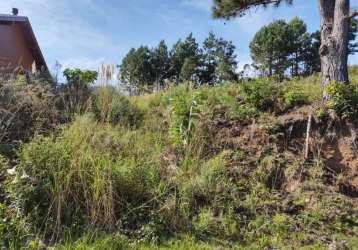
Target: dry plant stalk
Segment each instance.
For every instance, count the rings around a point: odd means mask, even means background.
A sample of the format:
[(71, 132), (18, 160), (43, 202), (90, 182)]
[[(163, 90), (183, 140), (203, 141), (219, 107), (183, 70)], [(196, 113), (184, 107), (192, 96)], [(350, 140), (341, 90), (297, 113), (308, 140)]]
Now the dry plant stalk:
[(310, 135), (312, 123), (312, 112), (311, 110), (308, 118), (307, 129), (306, 135), (305, 148), (305, 160), (308, 160), (309, 155), (309, 151)]

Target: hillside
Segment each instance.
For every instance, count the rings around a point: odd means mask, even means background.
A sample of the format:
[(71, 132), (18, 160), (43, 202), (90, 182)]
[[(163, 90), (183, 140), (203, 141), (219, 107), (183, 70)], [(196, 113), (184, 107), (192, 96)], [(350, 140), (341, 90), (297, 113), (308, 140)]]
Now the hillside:
[[(251, 79), (238, 84), (229, 83), (214, 87), (204, 86), (192, 89), (185, 84), (172, 87), (157, 93), (126, 98), (109, 87), (98, 88), (91, 93), (91, 104), (70, 119), (54, 119), (61, 109), (37, 113), (34, 129), (23, 135), (15, 135), (24, 143), (0, 143), (0, 172), (0, 249), (358, 249), (358, 155), (352, 144), (350, 130), (344, 118), (338, 114), (333, 121), (321, 103), (321, 89), (318, 76), (314, 75), (306, 78), (290, 80), (279, 83), (270, 79)], [(45, 109), (57, 95), (34, 84), (29, 91), (41, 101), (27, 106), (29, 110)], [(310, 133), (308, 158), (304, 159), (307, 125), (311, 113), (313, 117)], [(350, 69), (351, 83), (358, 83), (358, 66)], [(352, 96), (358, 97), (358, 85), (354, 85)], [(8, 86), (3, 82), (0, 87)]]

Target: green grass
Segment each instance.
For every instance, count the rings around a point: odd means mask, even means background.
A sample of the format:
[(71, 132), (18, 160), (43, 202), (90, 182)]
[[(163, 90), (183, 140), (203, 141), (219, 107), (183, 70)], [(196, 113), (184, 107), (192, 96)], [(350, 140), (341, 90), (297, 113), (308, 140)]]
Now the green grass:
[[(295, 152), (283, 147), (282, 127), (277, 124), (279, 116), (303, 105), (319, 105), (322, 93), (318, 76), (312, 76), (307, 78), (277, 83), (269, 79), (257, 79), (240, 85), (228, 83), (217, 87), (202, 86), (196, 89), (189, 89), (183, 84), (158, 93), (128, 98), (120, 95), (113, 89), (96, 89), (92, 111), (78, 116), (71, 122), (63, 125), (50, 135), (35, 135), (31, 141), (23, 144), (17, 151), (16, 160), (9, 161), (4, 157), (0, 158), (0, 174), (3, 186), (0, 195), (4, 197), (0, 215), (1, 247), (17, 249), (41, 249), (42, 245), (52, 246), (56, 249), (257, 249), (327, 249), (330, 244), (345, 244), (352, 249), (357, 246), (358, 222), (358, 211), (352, 199), (336, 192), (324, 182), (322, 175), (323, 167), (317, 164), (302, 165), (302, 160)], [(303, 188), (290, 192), (283, 187), (290, 181), (298, 181)], [(351, 79), (357, 79), (356, 68), (351, 68)], [(15, 165), (15, 174), (9, 174), (7, 170)]]

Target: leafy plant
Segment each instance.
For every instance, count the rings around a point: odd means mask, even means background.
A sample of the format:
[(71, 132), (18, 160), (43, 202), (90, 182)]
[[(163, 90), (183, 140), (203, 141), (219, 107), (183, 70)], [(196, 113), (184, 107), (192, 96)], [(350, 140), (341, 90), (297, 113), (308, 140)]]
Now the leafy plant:
[(327, 86), (326, 91), (330, 98), (328, 103), (329, 107), (335, 111), (342, 119), (347, 119), (351, 121), (356, 122), (358, 118), (358, 89), (354, 85), (350, 84), (344, 84), (333, 82)]
[(268, 110), (272, 110), (280, 108), (280, 99), (282, 99), (282, 94), (280, 90), (278, 85), (265, 78), (261, 78), (255, 80), (243, 83), (241, 86), (243, 98), (246, 102), (252, 105), (258, 109), (264, 111)]
[(200, 118), (200, 109), (202, 104), (204, 100), (204, 94), (200, 91), (194, 91), (190, 98), (186, 96), (178, 95), (172, 97), (171, 102), (172, 119), (171, 130), (171, 134), (174, 140), (175, 145), (181, 145), (185, 146), (189, 144), (194, 132), (195, 128), (195, 121)]

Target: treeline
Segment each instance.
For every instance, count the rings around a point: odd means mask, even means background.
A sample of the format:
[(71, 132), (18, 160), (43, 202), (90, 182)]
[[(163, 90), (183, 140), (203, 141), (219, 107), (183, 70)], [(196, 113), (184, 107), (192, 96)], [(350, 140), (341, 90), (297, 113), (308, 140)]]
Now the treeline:
[(197, 42), (191, 33), (183, 40), (181, 39), (175, 43), (170, 50), (163, 39), (158, 46), (151, 48), (147, 46), (141, 46), (138, 48), (132, 48), (123, 60), (120, 66), (120, 79), (122, 83), (137, 87), (150, 85), (159, 88), (164, 85), (165, 79), (177, 83), (184, 81), (194, 84), (200, 84), (204, 83), (211, 84), (220, 83), (226, 81), (235, 81), (239, 78), (236, 72), (237, 67), (237, 63), (235, 51), (235, 47), (231, 41), (224, 40), (223, 38), (217, 38), (214, 33), (210, 33), (201, 46)]
[[(201, 47), (191, 33), (186, 39), (177, 41), (170, 50), (163, 39), (158, 46), (151, 48), (147, 46), (141, 46), (137, 48), (132, 48), (124, 58), (120, 66), (120, 79), (123, 84), (140, 89), (146, 86), (154, 87), (160, 89), (164, 84), (166, 80), (175, 83), (188, 82), (194, 85), (207, 84), (211, 85), (218, 84), (228, 81), (237, 81), (241, 75), (238, 71), (238, 61), (233, 42), (217, 37), (211, 31)], [(316, 72), (320, 72), (321, 67), (320, 56), (320, 31), (311, 33), (307, 32), (307, 26), (298, 16), (289, 22), (278, 20), (262, 27), (255, 35), (250, 45), (250, 51), (253, 62), (251, 66), (262, 76), (274, 77), (280, 80), (289, 77), (306, 76)], [(357, 19), (352, 19), (349, 35), (349, 55), (358, 51), (358, 44), (355, 40), (358, 30), (358, 23)]]
[[(262, 76), (275, 76), (282, 80), (286, 76), (296, 77), (309, 75), (315, 72), (320, 72), (321, 67), (320, 56), (320, 50), (321, 44), (319, 31), (312, 33), (307, 32), (307, 26), (303, 21), (297, 17), (287, 23), (283, 20), (277, 20), (261, 28), (256, 34), (250, 45), (250, 50), (253, 61), (253, 65), (259, 72)], [(358, 21), (352, 18), (349, 35), (349, 55), (358, 51), (358, 44), (355, 40), (358, 29)]]

